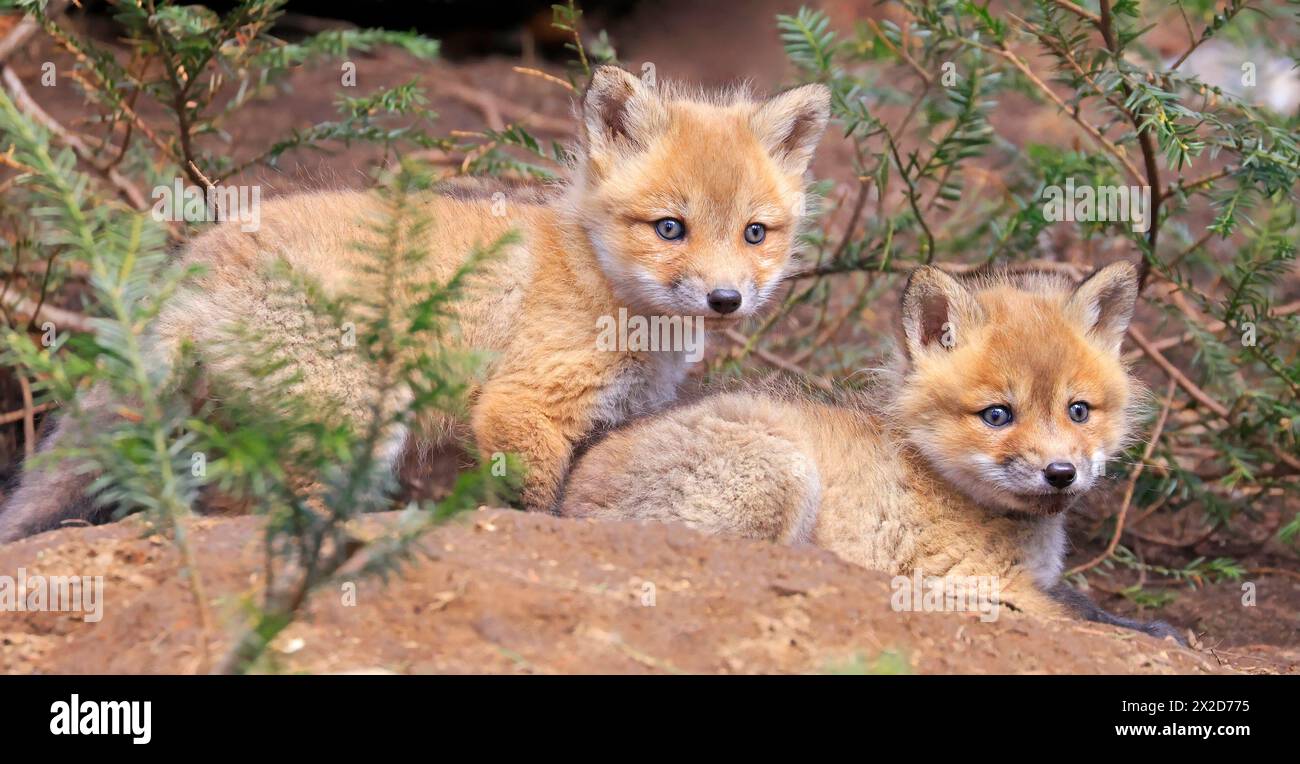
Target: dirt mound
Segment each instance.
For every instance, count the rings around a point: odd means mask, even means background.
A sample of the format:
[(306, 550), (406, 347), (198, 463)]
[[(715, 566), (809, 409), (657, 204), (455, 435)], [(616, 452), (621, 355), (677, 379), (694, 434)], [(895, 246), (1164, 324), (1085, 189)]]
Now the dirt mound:
[[(385, 584), (376, 578), (356, 581), (354, 605), (344, 591), (317, 591), (303, 616), (274, 641), (274, 667), (285, 672), (391, 671), (401, 673), (454, 672), (528, 673), (619, 672), (753, 673), (760, 672), (897, 671), (924, 673), (1211, 673), (1234, 670), (1208, 655), (1127, 631), (1094, 624), (1040, 621), (1004, 611), (995, 622), (981, 622), (977, 614), (893, 612), (889, 576), (851, 566), (826, 552), (706, 537), (683, 527), (565, 520), (500, 510), (480, 510), (433, 531), (422, 540), (424, 554)], [(87, 624), (79, 613), (13, 612), (0, 614), (0, 670), (8, 672), (76, 673), (183, 673), (201, 670), (198, 618), (173, 545), (162, 537), (145, 535), (138, 519), (109, 526), (66, 529), (0, 548), (0, 574), (104, 576), (102, 621)], [(258, 518), (196, 519), (190, 532), (216, 621), (226, 627), (212, 637), (212, 655), (223, 653), (262, 577)], [(367, 520), (374, 531), (393, 520), (390, 514)]]

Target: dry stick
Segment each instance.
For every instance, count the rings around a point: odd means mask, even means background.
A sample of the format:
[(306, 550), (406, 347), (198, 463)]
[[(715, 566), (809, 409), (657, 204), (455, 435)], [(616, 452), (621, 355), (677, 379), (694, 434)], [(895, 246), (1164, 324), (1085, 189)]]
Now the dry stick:
[[(1082, 280), (1085, 273), (1079, 266), (1069, 263), (1039, 259), (1033, 259), (1016, 264), (1014, 268), (1023, 268), (1027, 270), (1044, 270), (1067, 275), (1076, 281)], [(788, 282), (812, 277), (833, 275), (847, 271), (843, 269), (835, 269), (833, 262), (823, 265), (799, 271), (784, 277)], [(952, 274), (966, 274), (990, 267), (985, 263), (943, 263), (940, 267), (946, 272)], [(907, 273), (917, 268), (915, 264), (907, 263), (880, 269), (874, 268), (870, 270), (892, 273)]]
[(1172, 405), (1176, 384), (1171, 380), (1166, 391), (1165, 403), (1154, 427), (1151, 437), (1144, 450), (1142, 459), (1134, 468), (1127, 483), (1123, 500), (1117, 517), (1115, 531), (1104, 552), (1088, 562), (1068, 570), (1063, 577), (1067, 578), (1090, 569), (1103, 562), (1113, 554), (1124, 531), (1125, 519), (1129, 510), (1138, 480), (1145, 466), (1145, 462), (1149, 460), (1162, 433)]
[(517, 73), (539, 78), (557, 85), (571, 92), (576, 92), (572, 84), (560, 78), (535, 68), (515, 66), (511, 69)]
[[(0, 63), (2, 63), (19, 48), (25, 44), (41, 27), (40, 23), (28, 14), (0, 42)], [(46, 5), (45, 12), (46, 16), (50, 18), (61, 14), (68, 4), (67, 0), (52, 0)]]
[(1136, 327), (1130, 326), (1128, 330), (1128, 334), (1143, 352), (1164, 371), (1171, 381), (1184, 389), (1189, 395), (1224, 420), (1229, 419), (1229, 409), (1210, 396), (1188, 378), (1159, 351), (1153, 345)]
[(1068, 0), (1053, 0), (1054, 4), (1098, 26), (1101, 24), (1101, 18), (1096, 14), (1073, 3)]
[(17, 379), (21, 389), (23, 408), (22, 415), (24, 435), (24, 445), (26, 458), (29, 460), (35, 455), (36, 437), (34, 420), (35, 410), (30, 382), (24, 374), (17, 374)]
[(535, 129), (564, 134), (572, 132), (572, 126), (569, 121), (551, 117), (515, 103), (505, 101), (490, 94), (479, 91), (454, 82), (441, 82), (436, 87), (437, 93), (454, 98), (474, 107), (483, 117), (489, 128), (499, 132), (506, 128), (506, 118), (518, 123), (525, 123)]
[[(4, 425), (23, 420), (28, 415), (28, 410), (25, 406), (23, 409), (9, 412), (4, 414), (0, 414), (0, 425)], [(30, 410), (32, 414), (42, 413), (55, 407), (52, 403), (43, 403), (38, 405), (32, 406)]]
[(1280, 568), (1270, 567), (1251, 568), (1247, 574), (1254, 575), (1279, 575), (1294, 578), (1300, 581), (1300, 572)]
[(45, 304), (38, 305), (33, 301), (16, 293), (4, 294), (0, 299), (7, 307), (20, 314), (26, 315), (35, 320), (44, 319), (50, 321), (64, 329), (69, 329), (82, 332), (90, 332), (92, 329), (89, 318), (82, 314), (58, 308)]
[(888, 49), (905, 62), (920, 76), (928, 89), (932, 82), (930, 74), (922, 67), (904, 50), (897, 47), (885, 35), (875, 20), (868, 18), (866, 24)]
[(1, 75), (5, 84), (12, 94), (16, 105), (31, 118), (39, 122), (62, 142), (73, 149), (79, 157), (107, 179), (127, 200), (136, 210), (145, 210), (150, 206), (142, 192), (128, 179), (115, 169), (102, 167), (94, 162), (94, 152), (78, 137), (55, 120), (33, 100), (21, 81), (10, 67), (4, 67)]
[(1220, 526), (1212, 524), (1190, 539), (1171, 539), (1157, 534), (1136, 530), (1137, 520), (1125, 527), (1125, 532), (1137, 539), (1162, 546), (1181, 549), (1187, 549), (1194, 548), (1210, 538)]
[[(1178, 69), (1195, 50), (1203, 43), (1210, 39), (1210, 35), (1204, 35), (1193, 40), (1191, 44), (1177, 60), (1170, 66), (1170, 71), (1174, 71)], [(1239, 12), (1247, 6), (1243, 4), (1234, 8), (1232, 2), (1226, 3), (1222, 14), (1223, 18), (1223, 24), (1227, 23)], [(1108, 5), (1104, 1), (1103, 6)]]

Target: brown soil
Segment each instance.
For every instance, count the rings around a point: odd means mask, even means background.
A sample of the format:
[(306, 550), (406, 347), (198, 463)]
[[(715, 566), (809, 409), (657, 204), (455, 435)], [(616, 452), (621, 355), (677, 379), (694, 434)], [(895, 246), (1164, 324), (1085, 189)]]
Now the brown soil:
[[(857, 568), (821, 550), (715, 539), (678, 526), (578, 521), (500, 510), (480, 510), (433, 531), (420, 544), (424, 553), (385, 586), (377, 579), (357, 580), (355, 606), (345, 605), (341, 589), (318, 590), (300, 619), (274, 641), (270, 667), (281, 672), (720, 673), (866, 671), (1005, 673), (1195, 673), (1300, 671), (1296, 650), (1263, 653), (1245, 645), (1217, 656), (1116, 628), (1080, 622), (1042, 621), (1004, 611), (996, 621), (984, 623), (974, 614), (894, 612), (888, 575)], [(105, 575), (103, 620), (92, 625), (69, 613), (10, 613), (0, 623), (0, 671), (64, 673), (183, 673), (201, 670), (198, 617), (173, 544), (157, 536), (144, 536), (142, 523), (134, 519), (108, 526), (62, 530), (0, 548), (0, 571), (11, 574), (22, 566), (28, 575)], [(243, 605), (261, 583), (258, 518), (204, 518), (194, 522), (190, 535), (217, 623), (211, 651), (219, 656), (239, 626)], [(378, 533), (394, 516), (376, 514), (364, 525)]]

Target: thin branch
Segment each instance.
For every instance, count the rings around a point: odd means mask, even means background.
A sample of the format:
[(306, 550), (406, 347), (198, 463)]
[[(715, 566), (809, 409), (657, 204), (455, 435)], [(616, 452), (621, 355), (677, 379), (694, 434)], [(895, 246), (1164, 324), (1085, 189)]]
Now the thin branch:
[[(1213, 36), (1207, 28), (1207, 33), (1192, 41), (1190, 45), (1184, 52), (1170, 67), (1170, 71), (1176, 71), (1187, 59), (1193, 53), (1205, 42)], [(1230, 0), (1226, 3), (1222, 13), (1223, 19), (1223, 24), (1228, 23), (1239, 12), (1246, 7), (1244, 3), (1240, 4)], [(1107, 4), (1103, 1), (1103, 5)]]
[(868, 18), (865, 22), (881, 42), (901, 60), (908, 64), (922, 79), (927, 89), (932, 85), (931, 75), (921, 66), (905, 51), (896, 46), (885, 35), (875, 20)]
[(1229, 416), (1229, 409), (1214, 399), (1206, 393), (1175, 366), (1135, 327), (1129, 326), (1128, 334), (1147, 357), (1157, 364), (1174, 383), (1181, 387), (1193, 398), (1221, 418), (1227, 420)]
[(0, 295), (0, 300), (7, 307), (19, 314), (29, 316), (33, 321), (48, 320), (63, 329), (85, 332), (93, 331), (89, 320), (85, 315), (43, 304), (39, 305), (27, 297), (15, 293)]
[(515, 66), (511, 69), (517, 73), (539, 78), (556, 85), (562, 87), (572, 93), (576, 91), (572, 84), (560, 78), (535, 68)]
[(1053, 0), (1054, 4), (1063, 9), (1099, 27), (1101, 24), (1101, 19), (1098, 15), (1067, 0)]
[(33, 100), (21, 81), (10, 67), (0, 65), (0, 73), (5, 85), (12, 95), (16, 106), (34, 120), (40, 123), (61, 142), (73, 149), (78, 156), (117, 189), (136, 210), (147, 210), (150, 206), (140, 189), (113, 167), (102, 167), (94, 161), (94, 152), (76, 135), (56, 121)]
[(29, 460), (36, 454), (36, 436), (34, 420), (35, 409), (31, 386), (25, 374), (19, 373), (16, 378), (20, 386), (23, 407), (22, 414), (25, 456)]

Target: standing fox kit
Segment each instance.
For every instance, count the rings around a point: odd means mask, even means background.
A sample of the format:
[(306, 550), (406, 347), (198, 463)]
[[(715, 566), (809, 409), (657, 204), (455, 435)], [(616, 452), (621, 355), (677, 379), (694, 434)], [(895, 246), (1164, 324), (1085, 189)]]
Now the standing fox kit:
[[(611, 351), (598, 344), (599, 318), (618, 315), (701, 317), (714, 328), (756, 313), (779, 285), (792, 262), (804, 176), (829, 116), (829, 91), (811, 84), (756, 102), (740, 90), (711, 96), (670, 86), (656, 89), (618, 68), (597, 68), (580, 106), (579, 136), (571, 180), (548, 201), (511, 200), (503, 216), (494, 200), (431, 195), (426, 262), (410, 278), (410, 286), (448, 278), (476, 247), (488, 246), (513, 228), (522, 240), (473, 276), (473, 294), (456, 306), (460, 343), (492, 358), (471, 402), (471, 430), (482, 453), (519, 452), (528, 467), (523, 499), (530, 509), (552, 510), (576, 442), (593, 431), (670, 403), (686, 373), (687, 353), (680, 348), (651, 351)], [(280, 265), (317, 282), (327, 294), (357, 293), (375, 284), (356, 242), (375, 236), (366, 223), (383, 209), (377, 195), (356, 192), (296, 195), (266, 203), (257, 232), (244, 233), (237, 224), (222, 224), (193, 242), (183, 258), (204, 272), (166, 304), (153, 329), (152, 351), (158, 365), (166, 365), (183, 342), (194, 348), (214, 396), (228, 364), (213, 350), (236, 324), (264, 334), (298, 332), (295, 366), (305, 395), (333, 404), (360, 424), (370, 417), (376, 395), (363, 357), (324, 363), (310, 343), (332, 338), (309, 336), (302, 313), (270, 301), (270, 269)], [(94, 477), (66, 463), (28, 469), (16, 493), (0, 514), (0, 541), (22, 537), (65, 520)], [(426, 443), (445, 436), (443, 423), (429, 421), (414, 432), (393, 432), (383, 458), (395, 461), (410, 437)], [(92, 389), (80, 408), (105, 421), (115, 408), (101, 389)], [(41, 449), (66, 446), (77, 436), (61, 421)]]
[(1038, 271), (992, 272), (957, 279), (932, 266), (914, 271), (902, 297), (902, 352), (882, 392), (847, 406), (747, 393), (721, 394), (627, 427), (594, 446), (575, 467), (567, 487), (561, 514), (583, 517), (675, 520), (711, 533), (792, 543), (812, 542), (853, 563), (894, 573), (944, 577), (997, 577), (1001, 601), (1023, 611), (1048, 616), (1075, 614), (1161, 636), (1178, 634), (1163, 622), (1141, 624), (1106, 613), (1060, 582), (1065, 550), (1065, 511), (1099, 482), (1107, 458), (1119, 451), (1129, 435), (1138, 392), (1118, 354), (1137, 296), (1136, 270), (1118, 262), (1100, 270), (1078, 286), (1058, 275)]

